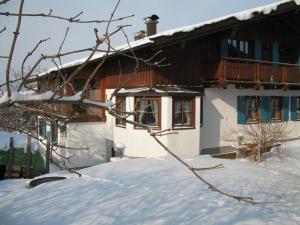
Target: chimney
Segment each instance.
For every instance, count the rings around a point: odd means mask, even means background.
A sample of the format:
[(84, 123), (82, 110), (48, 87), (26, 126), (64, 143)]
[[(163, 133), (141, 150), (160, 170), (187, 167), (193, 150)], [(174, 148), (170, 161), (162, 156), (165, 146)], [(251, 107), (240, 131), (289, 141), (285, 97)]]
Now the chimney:
[(137, 40), (143, 39), (146, 35), (146, 31), (142, 30), (137, 32), (134, 34), (134, 38), (135, 42)]
[(156, 30), (159, 17), (156, 15), (154, 14), (149, 17), (144, 18), (147, 30), (147, 36), (150, 36), (156, 34)]

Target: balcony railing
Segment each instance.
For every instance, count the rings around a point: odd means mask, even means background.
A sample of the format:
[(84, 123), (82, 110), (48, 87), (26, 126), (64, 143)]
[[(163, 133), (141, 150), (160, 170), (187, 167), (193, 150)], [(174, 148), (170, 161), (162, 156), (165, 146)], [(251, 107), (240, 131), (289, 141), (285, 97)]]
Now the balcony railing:
[(228, 81), (246, 82), (269, 83), (273, 83), (292, 84), (296, 84), (300, 85), (300, 65), (295, 64), (279, 63), (264, 61), (234, 58), (222, 58), (219, 62), (218, 68), (214, 77), (220, 81)]

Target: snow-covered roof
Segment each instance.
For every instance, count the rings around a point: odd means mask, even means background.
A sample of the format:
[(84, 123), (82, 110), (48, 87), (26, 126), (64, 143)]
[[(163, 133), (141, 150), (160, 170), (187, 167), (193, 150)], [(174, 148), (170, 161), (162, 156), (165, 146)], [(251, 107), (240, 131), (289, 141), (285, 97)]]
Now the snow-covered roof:
[(284, 1), (279, 1), (275, 3), (270, 4), (254, 8), (236, 13), (221, 17), (210, 20), (195, 24), (178, 28), (173, 29), (165, 31), (165, 32), (158, 33), (155, 35), (151, 36), (151, 39), (153, 39), (164, 36), (171, 36), (177, 33), (184, 32), (190, 32), (198, 28), (208, 25), (220, 22), (233, 17), (234, 18), (241, 21), (249, 20), (249, 19), (253, 18), (254, 14), (257, 13), (262, 13), (265, 15), (267, 15), (274, 11), (276, 11), (278, 7), (279, 6), (285, 3), (292, 2), (293, 2), (297, 5), (300, 5), (300, 0), (282, 0)]
[[(171, 36), (177, 33), (181, 33), (190, 32), (194, 31), (194, 30), (202, 27), (220, 22), (230, 18), (235, 18), (240, 21), (244, 21), (253, 18), (255, 13), (263, 13), (265, 16), (277, 10), (279, 6), (289, 2), (293, 2), (297, 5), (300, 5), (300, 0), (283, 0), (275, 3), (270, 4), (254, 8), (236, 13), (214, 19), (195, 24), (181, 27), (173, 29), (158, 33), (154, 35), (148, 37), (119, 46), (115, 48), (118, 51), (125, 51), (131, 48), (133, 49), (137, 47), (145, 46), (154, 43), (154, 40), (160, 37), (167, 36)], [(76, 66), (81, 64), (88, 58), (86, 57), (66, 63), (59, 67), (59, 69), (64, 68), (68, 68)], [(101, 53), (97, 53), (92, 57), (90, 61), (102, 58), (106, 54), (102, 52)], [(58, 71), (57, 67), (53, 67), (46, 71), (39, 74), (38, 76), (42, 76), (51, 72)], [(114, 52), (109, 54), (111, 55), (116, 54)]]
[[(142, 39), (130, 42), (129, 44), (127, 43), (120, 46), (113, 48), (117, 51), (110, 52), (109, 55), (113, 55), (114, 54), (118, 51), (125, 51), (127, 50), (136, 48), (140, 46), (145, 46), (145, 45), (153, 43), (153, 41), (148, 38), (144, 38)], [(59, 66), (59, 69), (65, 68), (69, 68), (82, 64), (87, 58), (88, 57), (84, 57), (82, 58), (62, 64), (62, 66)], [(91, 61), (102, 58), (106, 53), (104, 52), (98, 52), (100, 53), (95, 53), (91, 59), (89, 60)], [(53, 67), (39, 74), (38, 75), (38, 76), (42, 76), (44, 75), (58, 70), (58, 68), (57, 67)]]

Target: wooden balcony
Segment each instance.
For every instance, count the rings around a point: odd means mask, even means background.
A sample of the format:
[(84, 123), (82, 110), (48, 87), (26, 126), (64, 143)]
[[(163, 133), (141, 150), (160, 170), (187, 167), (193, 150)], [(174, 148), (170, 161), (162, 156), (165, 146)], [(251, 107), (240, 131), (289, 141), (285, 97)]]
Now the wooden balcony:
[(265, 85), (270, 84), (287, 85), (296, 86), (300, 86), (300, 65), (295, 64), (277, 63), (265, 61), (261, 61), (245, 59), (229, 58), (223, 58), (219, 60), (214, 76), (214, 79), (218, 81), (221, 84), (232, 83), (257, 84), (261, 84)]

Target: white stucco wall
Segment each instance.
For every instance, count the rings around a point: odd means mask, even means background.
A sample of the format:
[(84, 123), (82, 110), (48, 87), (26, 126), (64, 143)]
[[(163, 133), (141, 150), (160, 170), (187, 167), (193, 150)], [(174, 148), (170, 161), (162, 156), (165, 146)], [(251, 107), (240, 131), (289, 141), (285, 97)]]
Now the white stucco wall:
[(102, 122), (87, 122), (85, 123), (82, 122), (78, 123), (69, 123), (67, 126), (67, 130), (66, 135), (60, 138), (60, 144), (64, 144), (68, 147), (81, 148), (88, 148), (88, 150), (81, 150), (61, 149), (60, 154), (68, 157), (74, 155), (69, 161), (65, 161), (66, 165), (71, 168), (83, 167), (95, 165), (106, 161), (110, 153), (111, 147), (111, 132), (107, 128), (107, 124)]
[[(114, 143), (121, 143), (126, 145), (125, 155), (137, 157), (155, 157), (164, 156), (168, 154), (145, 130), (135, 129), (132, 125), (128, 124), (123, 128), (115, 126), (115, 118), (108, 115), (107, 118), (108, 126), (112, 128), (113, 132), (113, 137)], [(196, 108), (195, 117), (195, 121), (196, 129), (176, 130), (179, 134), (175, 134), (159, 137), (160, 140), (173, 151), (177, 154), (182, 155), (198, 155), (200, 147), (199, 139), (200, 135), (200, 114), (199, 110), (200, 104), (200, 97), (196, 97), (195, 108)], [(165, 97), (161, 97), (161, 130), (172, 128), (172, 97), (167, 96)], [(134, 97), (126, 97), (126, 110), (129, 111), (134, 108)], [(112, 92), (112, 90), (107, 90), (106, 94), (109, 96)], [(133, 116), (127, 118), (133, 120)]]
[[(232, 86), (228, 86), (227, 89), (211, 88), (205, 89), (205, 94), (203, 107), (204, 115), (204, 123), (201, 134), (201, 149), (217, 147), (222, 146), (228, 146), (237, 145), (237, 138), (235, 133), (238, 129), (237, 118), (237, 96), (253, 95), (270, 96), (291, 96), (300, 95), (300, 91), (264, 90), (242, 89), (237, 89)], [(287, 125), (287, 130), (289, 134), (289, 138), (295, 138), (300, 137), (300, 122), (289, 121)]]

